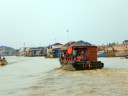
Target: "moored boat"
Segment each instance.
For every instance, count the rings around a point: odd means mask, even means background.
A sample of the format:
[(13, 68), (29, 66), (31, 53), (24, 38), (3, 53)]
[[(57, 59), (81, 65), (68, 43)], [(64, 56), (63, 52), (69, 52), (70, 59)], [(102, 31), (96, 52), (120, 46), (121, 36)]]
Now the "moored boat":
[(101, 61), (97, 61), (97, 47), (87, 42), (82, 41), (78, 41), (76, 42), (70, 42), (64, 45), (61, 49), (60, 63), (63, 69), (70, 70), (87, 70), (96, 69), (100, 69), (104, 67), (104, 65)]
[(114, 53), (100, 53), (102, 54), (97, 54), (98, 57), (115, 57), (117, 55)]
[(126, 59), (128, 59), (128, 56), (125, 56)]

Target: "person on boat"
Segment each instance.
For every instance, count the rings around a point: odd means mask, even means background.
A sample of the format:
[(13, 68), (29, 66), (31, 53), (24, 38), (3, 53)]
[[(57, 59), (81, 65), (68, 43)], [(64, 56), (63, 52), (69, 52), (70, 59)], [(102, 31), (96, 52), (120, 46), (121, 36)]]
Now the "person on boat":
[(5, 57), (4, 56), (2, 60), (5, 60), (6, 61)]
[(114, 48), (112, 48), (113, 52), (115, 51)]
[(64, 53), (61, 53), (61, 59), (64, 60)]
[(76, 61), (81, 61), (81, 55), (79, 53), (76, 59)]
[(69, 61), (72, 61), (73, 59), (73, 57), (70, 53), (69, 57)]
[(81, 61), (85, 61), (85, 54), (82, 50), (80, 57), (81, 57)]

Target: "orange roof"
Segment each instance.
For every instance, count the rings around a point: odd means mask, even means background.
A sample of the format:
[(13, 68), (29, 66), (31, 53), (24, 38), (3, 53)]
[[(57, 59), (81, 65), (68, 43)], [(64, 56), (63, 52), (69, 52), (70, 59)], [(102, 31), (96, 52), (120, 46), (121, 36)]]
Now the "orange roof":
[(64, 45), (60, 43), (54, 43), (56, 44), (52, 44), (55, 45)]

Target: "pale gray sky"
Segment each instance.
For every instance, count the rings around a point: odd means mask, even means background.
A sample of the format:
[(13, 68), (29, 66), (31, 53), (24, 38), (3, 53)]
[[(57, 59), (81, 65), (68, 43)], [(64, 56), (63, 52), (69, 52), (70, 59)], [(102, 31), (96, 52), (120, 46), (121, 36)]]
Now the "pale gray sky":
[(0, 45), (4, 45), (12, 47), (17, 48), (23, 47), (23, 43), (25, 42), (27, 47), (28, 46), (34, 46), (47, 45), (52, 44), (56, 42), (65, 43), (68, 41), (68, 34), (65, 30), (69, 29), (69, 36), (70, 40), (74, 41), (81, 40), (87, 41), (93, 44), (99, 45), (104, 44), (106, 44), (110, 42), (117, 42), (121, 43), (123, 40), (128, 39), (128, 0), (0, 0)]

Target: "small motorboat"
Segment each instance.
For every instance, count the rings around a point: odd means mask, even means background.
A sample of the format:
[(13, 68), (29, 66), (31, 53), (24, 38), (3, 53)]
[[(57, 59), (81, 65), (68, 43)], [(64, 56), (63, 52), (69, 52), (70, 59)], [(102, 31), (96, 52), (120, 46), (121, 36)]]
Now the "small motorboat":
[(0, 62), (0, 66), (8, 64), (8, 63), (5, 58), (3, 59), (1, 59)]

